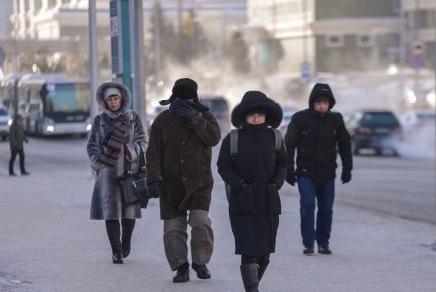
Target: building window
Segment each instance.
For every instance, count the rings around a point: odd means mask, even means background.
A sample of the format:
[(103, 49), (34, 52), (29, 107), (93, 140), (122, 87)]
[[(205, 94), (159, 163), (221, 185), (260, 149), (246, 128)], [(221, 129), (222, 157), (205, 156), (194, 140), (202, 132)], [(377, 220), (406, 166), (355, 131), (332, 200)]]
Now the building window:
[(326, 43), (327, 47), (342, 47), (344, 44), (344, 36), (342, 35), (330, 35), (326, 36)]
[(362, 47), (369, 47), (373, 45), (373, 37), (369, 35), (356, 35), (356, 42), (357, 46)]

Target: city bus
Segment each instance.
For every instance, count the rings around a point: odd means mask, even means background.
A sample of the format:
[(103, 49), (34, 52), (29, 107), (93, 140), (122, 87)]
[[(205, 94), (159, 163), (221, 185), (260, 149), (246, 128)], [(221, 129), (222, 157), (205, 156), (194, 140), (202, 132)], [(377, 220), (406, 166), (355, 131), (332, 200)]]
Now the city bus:
[[(91, 126), (89, 81), (85, 79), (71, 79), (61, 75), (28, 74), (18, 77), (17, 90), (18, 88), (18, 100), (14, 102), (13, 98), (10, 94), (13, 90), (11, 90), (12, 82), (9, 82), (7, 86), (4, 86), (3, 91), (9, 92), (9, 108), (8, 112), (12, 115), (17, 114), (23, 116), (23, 127), (26, 133), (33, 134), (39, 136), (46, 136), (68, 134), (78, 134), (84, 136), (90, 131)], [(4, 98), (4, 103), (8, 100)]]

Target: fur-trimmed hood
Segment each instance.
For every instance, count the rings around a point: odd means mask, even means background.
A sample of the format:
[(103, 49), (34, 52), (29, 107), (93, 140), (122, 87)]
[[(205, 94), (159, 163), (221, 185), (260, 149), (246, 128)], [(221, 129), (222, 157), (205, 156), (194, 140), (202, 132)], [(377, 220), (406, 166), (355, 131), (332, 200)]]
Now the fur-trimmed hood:
[[(107, 115), (111, 118), (117, 118), (120, 114), (124, 114), (127, 113), (130, 108), (131, 100), (131, 96), (130, 92), (127, 87), (122, 84), (110, 81), (109, 81), (102, 83), (97, 90), (96, 95), (97, 102), (101, 110)], [(113, 112), (109, 110), (106, 106), (104, 98), (104, 93), (105, 89), (110, 87), (114, 87), (119, 89), (122, 95), (123, 101), (121, 107), (117, 112)]]
[(263, 92), (259, 91), (247, 91), (244, 95), (241, 101), (233, 110), (231, 116), (231, 122), (236, 128), (240, 128), (244, 124), (247, 115), (254, 110), (260, 110), (266, 114), (266, 124), (273, 128), (277, 128), (280, 124), (282, 120), (283, 116), (283, 112), (281, 107), (278, 103), (271, 99), (266, 96)]

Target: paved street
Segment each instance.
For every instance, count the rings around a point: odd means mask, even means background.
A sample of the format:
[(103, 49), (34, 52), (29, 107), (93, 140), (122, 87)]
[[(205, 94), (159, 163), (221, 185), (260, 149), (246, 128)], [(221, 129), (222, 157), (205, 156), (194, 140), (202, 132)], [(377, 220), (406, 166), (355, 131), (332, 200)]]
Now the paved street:
[[(103, 221), (89, 221), (89, 207), (93, 181), (85, 150), (86, 141), (66, 138), (60, 140), (31, 138), (29, 144), (25, 145), (30, 176), (7, 177), (7, 163), (9, 155), (8, 143), (0, 142), (0, 291), (216, 291), (243, 291), (239, 273), (239, 256), (234, 255), (234, 249), (223, 185), (213, 164), (216, 180), (210, 214), (215, 232), (215, 250), (209, 267), (212, 274), (212, 280), (199, 280), (191, 271), (191, 282), (183, 284), (175, 284), (171, 282), (173, 275), (165, 259), (162, 241), (162, 222), (159, 218), (158, 201), (152, 201), (143, 213), (143, 219), (137, 221), (131, 254), (124, 265), (112, 265), (111, 253)], [(335, 209), (331, 246), (334, 256), (317, 255), (312, 257), (303, 256), (299, 231), (299, 207), (296, 189), (286, 185), (282, 191), (282, 214), (278, 233), (276, 253), (272, 257), (270, 267), (260, 285), (262, 291), (433, 291), (436, 286), (436, 253), (429, 246), (436, 238), (435, 225), (426, 222), (401, 219), (394, 213), (387, 213), (381, 209), (373, 211), (371, 206), (359, 204), (355, 194), (356, 189), (376, 189), (375, 182), (370, 178), (383, 176), (387, 179), (378, 183), (391, 186), (409, 180), (421, 196), (426, 198), (429, 209), (434, 208), (434, 162), (406, 161), (401, 164), (401, 159), (385, 158), (375, 161), (374, 157), (357, 157), (355, 178), (351, 184), (338, 186), (338, 199)], [(388, 199), (387, 192), (407, 194), (412, 198), (417, 196), (403, 186), (390, 189), (377, 187), (384, 202)], [(392, 175), (404, 164), (419, 172), (411, 172), (409, 179)], [(373, 191), (362, 191), (373, 202), (376, 198)], [(424, 184), (422, 191), (415, 180)], [(347, 194), (354, 200), (344, 200)], [(433, 189), (424, 191), (433, 184)], [(375, 164), (371, 169), (371, 159)]]

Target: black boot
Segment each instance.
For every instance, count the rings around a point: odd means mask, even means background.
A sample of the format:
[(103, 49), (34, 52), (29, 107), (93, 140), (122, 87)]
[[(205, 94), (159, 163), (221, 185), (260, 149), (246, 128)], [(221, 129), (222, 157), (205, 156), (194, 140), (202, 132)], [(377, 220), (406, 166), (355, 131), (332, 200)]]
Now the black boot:
[(120, 228), (120, 224), (118, 220), (107, 220), (105, 221), (106, 225), (106, 228), (112, 250), (112, 259), (114, 264), (123, 264), (122, 250), (121, 246), (121, 242), (120, 238), (121, 234)]
[(127, 258), (130, 253), (131, 247), (131, 239), (135, 224), (136, 220), (134, 219), (124, 219), (121, 221), (122, 229), (122, 250), (123, 258)]
[(253, 263), (251, 264), (243, 264), (240, 266), (241, 276), (243, 281), (244, 287), (246, 292), (259, 292), (258, 287), (259, 283), (258, 276), (258, 267), (257, 263)]
[(188, 282), (190, 280), (189, 273), (189, 263), (184, 263), (177, 268), (177, 273), (173, 278), (173, 282), (178, 283)]
[(258, 266), (258, 281), (260, 282), (267, 268), (269, 263), (265, 264), (263, 264)]

